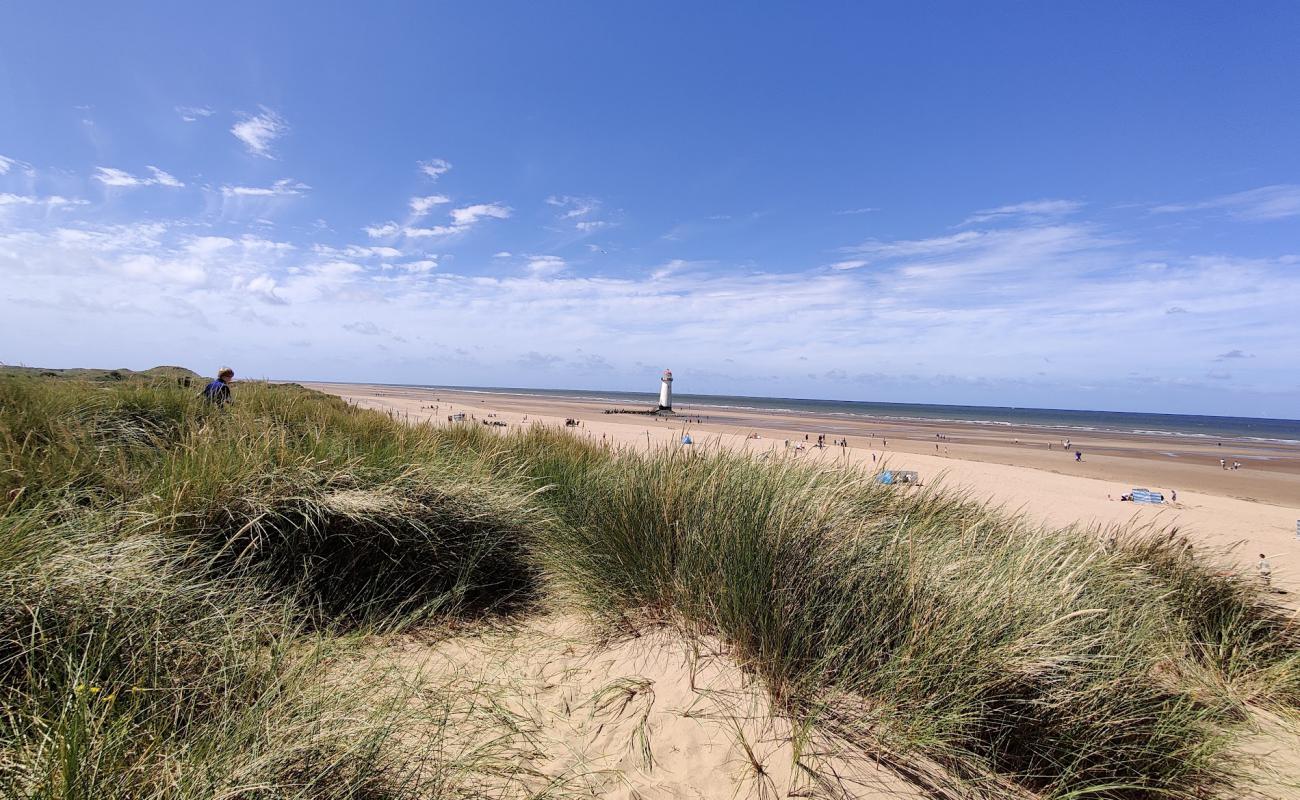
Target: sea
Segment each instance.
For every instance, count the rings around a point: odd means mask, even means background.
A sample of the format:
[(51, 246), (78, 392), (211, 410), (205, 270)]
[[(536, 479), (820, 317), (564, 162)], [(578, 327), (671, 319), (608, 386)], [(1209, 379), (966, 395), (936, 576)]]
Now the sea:
[[(1098, 411), (1061, 409), (827, 400), (673, 393), (673, 406), (680, 413), (707, 414), (709, 409), (719, 409), (822, 416), (855, 419), (891, 421), (956, 422), (1052, 429), (1063, 432), (1108, 432), (1158, 436), (1192, 437), (1224, 441), (1235, 440), (1300, 446), (1300, 420), (1199, 415)], [(535, 389), (496, 387), (419, 386), (457, 391), (604, 402), (630, 408), (643, 408), (657, 403), (658, 394), (616, 391)]]

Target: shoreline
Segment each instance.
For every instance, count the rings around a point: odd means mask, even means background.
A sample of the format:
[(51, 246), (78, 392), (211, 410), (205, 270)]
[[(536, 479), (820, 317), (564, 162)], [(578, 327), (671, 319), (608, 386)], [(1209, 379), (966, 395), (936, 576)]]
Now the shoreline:
[[(1300, 592), (1300, 544), (1294, 529), (1300, 517), (1300, 447), (1248, 444), (1230, 448), (1185, 437), (1172, 442), (1163, 437), (1097, 433), (1073, 444), (1081, 448), (1085, 458), (1077, 463), (1055, 438), (1033, 429), (960, 423), (843, 420), (824, 416), (710, 410), (708, 414), (685, 413), (662, 417), (604, 413), (610, 404), (596, 401), (500, 393), (361, 384), (306, 382), (301, 385), (340, 396), (357, 406), (381, 410), (409, 421), (445, 424), (448, 414), (465, 413), (470, 423), (499, 422), (503, 430), (538, 424), (561, 426), (572, 418), (572, 431), (593, 441), (638, 448), (676, 445), (689, 432), (698, 446), (816, 459), (825, 463), (916, 470), (926, 484), (938, 483), (1053, 526), (1077, 525), (1103, 527), (1128, 524), (1175, 528), (1211, 548), (1233, 550), (1229, 560), (1246, 569), (1262, 551), (1272, 562), (1275, 586)], [(1177, 494), (1177, 501), (1154, 505), (1120, 502), (1118, 497), (1137, 487)], [(813, 448), (819, 432), (831, 439), (848, 438), (848, 447)], [(1219, 457), (1244, 463), (1241, 470), (1219, 469)], [(806, 450), (794, 451), (807, 435)]]
[[(904, 423), (908, 424), (967, 425), (1015, 428), (1043, 432), (1055, 431), (1105, 435), (1183, 438), (1248, 445), (1300, 446), (1300, 438), (1217, 434), (1168, 429), (1105, 427), (991, 419), (861, 413), (811, 408), (790, 408), (700, 401), (696, 398), (738, 399), (815, 404), (849, 403), (854, 401), (824, 400), (806, 398), (758, 397), (715, 395), (678, 395), (677, 406), (684, 417), (700, 416), (699, 408), (719, 411), (777, 415), (808, 416), (854, 422)], [(409, 384), (355, 384), (325, 381), (298, 381), (304, 385), (314, 384), (362, 385), (382, 389), (433, 391), (449, 393), (534, 398), (542, 401), (612, 404), (620, 403), (654, 405), (654, 395), (620, 391), (531, 389), (510, 387), (465, 387)], [(1199, 419), (1293, 424), (1300, 432), (1300, 421), (1266, 417), (1227, 417), (1216, 415), (1188, 415), (1151, 412), (1128, 412), (1001, 406), (951, 406), (943, 404), (864, 402), (863, 405), (946, 408), (974, 408), (1051, 413), (1184, 417)]]

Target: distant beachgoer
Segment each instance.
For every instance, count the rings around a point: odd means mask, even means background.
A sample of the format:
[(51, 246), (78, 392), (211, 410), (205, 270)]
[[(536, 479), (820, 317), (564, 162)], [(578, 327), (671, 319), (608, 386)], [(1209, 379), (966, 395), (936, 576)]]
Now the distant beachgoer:
[(1227, 470), (1226, 464), (1226, 460), (1221, 458), (1220, 460), (1219, 458), (1221, 469)]
[(233, 370), (228, 367), (222, 367), (217, 374), (217, 378), (205, 387), (201, 396), (208, 402), (219, 407), (223, 406), (230, 401), (231, 395), (230, 384), (234, 376)]
[(1271, 586), (1271, 566), (1265, 555), (1261, 553), (1260, 560), (1257, 565), (1257, 570), (1261, 581), (1265, 587)]
[(1170, 489), (1171, 498), (1171, 502), (1177, 502), (1177, 494), (1176, 490)]
[(1233, 469), (1235, 470), (1240, 469), (1242, 465), (1241, 464), (1240, 462), (1234, 461), (1233, 464)]
[(1081, 451), (1075, 451), (1075, 456), (1076, 462), (1081, 462), (1082, 458), (1082, 456)]

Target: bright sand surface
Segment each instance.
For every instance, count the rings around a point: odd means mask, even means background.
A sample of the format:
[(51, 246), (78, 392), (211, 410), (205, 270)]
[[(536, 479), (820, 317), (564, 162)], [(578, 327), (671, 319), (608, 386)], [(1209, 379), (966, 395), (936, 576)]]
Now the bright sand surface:
[[(1176, 437), (1094, 435), (1071, 443), (1086, 454), (1079, 463), (1044, 431), (980, 425), (853, 421), (821, 416), (710, 410), (706, 419), (606, 414), (606, 403), (515, 394), (310, 382), (313, 388), (412, 423), (449, 424), (448, 415), (466, 413), (466, 424), (505, 423), (496, 430), (516, 430), (528, 425), (569, 426), (573, 434), (614, 447), (679, 447), (683, 432), (690, 432), (697, 448), (718, 447), (818, 461), (917, 470), (925, 484), (940, 483), (1053, 524), (1175, 526), (1198, 546), (1225, 548), (1242, 541), (1228, 558), (1250, 572), (1259, 552), (1267, 553), (1284, 603), (1300, 597), (1300, 544), (1294, 533), (1300, 513), (1300, 447), (1223, 445)], [(849, 743), (819, 739), (800, 757), (792, 749), (790, 724), (772, 713), (764, 694), (716, 643), (711, 653), (667, 630), (647, 631), (632, 640), (601, 642), (579, 620), (547, 615), (519, 627), (442, 639), (409, 634), (380, 645), (376, 655), (410, 676), (495, 693), (515, 721), (510, 729), (528, 731), (527, 747), (517, 745), (509, 734), (489, 729), (480, 733), (505, 744), (537, 780), (619, 800), (807, 796), (814, 787), (831, 796), (868, 799), (933, 797), (916, 784), (942, 785), (943, 770), (915, 761), (886, 764)], [(1240, 744), (1249, 776), (1224, 796), (1300, 800), (1300, 737), (1277, 719), (1260, 711)], [(1178, 492), (1178, 502), (1156, 507), (1117, 501), (1121, 494), (1138, 487)], [(819, 433), (849, 439), (849, 447), (812, 448)], [(1240, 470), (1220, 470), (1218, 459), (1224, 451), (1247, 466)], [(476, 693), (458, 690), (452, 696), (474, 699)], [(807, 433), (810, 446), (795, 452)]]
[[(604, 413), (618, 406), (604, 402), (513, 393), (310, 382), (308, 387), (340, 396), (361, 407), (383, 410), (411, 422), (429, 421), (446, 424), (449, 414), (466, 413), (468, 425), (502, 421), (508, 430), (535, 424), (563, 426), (567, 418), (580, 423), (569, 430), (591, 440), (632, 447), (678, 446), (684, 432), (691, 435), (697, 447), (721, 446), (758, 454), (788, 452), (796, 458), (918, 471), (923, 484), (939, 483), (1054, 525), (1148, 524), (1176, 528), (1196, 545), (1232, 549), (1227, 562), (1253, 572), (1259, 553), (1268, 555), (1276, 589), (1287, 591), (1287, 601), (1300, 596), (1300, 541), (1296, 535), (1300, 511), (1300, 446), (1264, 443), (1216, 442), (1191, 437), (1102, 434), (1074, 437), (1067, 453), (1057, 432), (1039, 429), (959, 423), (852, 420), (831, 416), (710, 409), (667, 417)], [(1137, 486), (1163, 492), (1167, 501), (1163, 506), (1120, 502), (1119, 497)], [(848, 447), (814, 447), (819, 433), (831, 441), (847, 436)], [(1242, 462), (1240, 470), (1222, 470), (1219, 459)], [(1076, 448), (1085, 454), (1082, 463), (1073, 459)], [(1168, 502), (1171, 489), (1177, 492), (1177, 502)], [(805, 451), (794, 448), (808, 437)]]

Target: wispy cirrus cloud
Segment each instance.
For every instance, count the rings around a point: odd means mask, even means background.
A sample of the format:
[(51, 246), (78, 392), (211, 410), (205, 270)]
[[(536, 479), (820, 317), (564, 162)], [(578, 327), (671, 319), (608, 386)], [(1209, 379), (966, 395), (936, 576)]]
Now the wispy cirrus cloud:
[(150, 165), (146, 168), (151, 172), (151, 177), (140, 177), (120, 169), (107, 167), (97, 167), (93, 178), (106, 186), (118, 188), (128, 188), (148, 186), (162, 186), (172, 188), (182, 188), (186, 185), (177, 178), (155, 166)]
[(0, 193), (0, 207), (10, 206), (15, 208), (20, 206), (52, 208), (69, 207), (79, 205), (86, 205), (86, 201), (80, 199), (63, 197), (58, 195), (43, 196), (35, 195), (22, 195), (10, 193)]
[(591, 215), (597, 213), (601, 208), (601, 201), (592, 197), (582, 197), (563, 195), (553, 195), (546, 198), (545, 202), (549, 205), (558, 208), (558, 220), (573, 224), (574, 229), (581, 233), (585, 234), (611, 227), (615, 224), (606, 220), (590, 219)]
[(16, 162), (13, 159), (0, 155), (0, 175), (4, 175), (8, 173)]
[(242, 142), (250, 154), (269, 159), (273, 158), (272, 145), (290, 131), (289, 125), (278, 113), (263, 106), (260, 114), (244, 115), (242, 119), (233, 125), (229, 132)]
[(1255, 222), (1271, 221), (1300, 216), (1300, 184), (1277, 184), (1224, 195), (1199, 202), (1157, 205), (1151, 209), (1156, 213), (1180, 213), (1205, 210), (1221, 210), (1236, 219)]
[(312, 188), (302, 182), (287, 178), (276, 181), (271, 187), (264, 187), (233, 185), (222, 186), (221, 191), (223, 195), (231, 197), (259, 197), (266, 198), (299, 196)]
[(173, 108), (183, 122), (195, 122), (200, 119), (210, 117), (215, 113), (213, 109), (205, 106), (187, 106), (179, 105)]
[(559, 215), (561, 219), (571, 219), (585, 216), (598, 210), (600, 206), (600, 201), (594, 198), (586, 197), (578, 197), (563, 195), (553, 195), (546, 198), (545, 202), (560, 209)]
[(1010, 219), (1031, 220), (1060, 217), (1075, 213), (1083, 208), (1084, 204), (1077, 201), (1058, 199), (1044, 199), (1011, 204), (977, 211), (966, 218), (961, 224), (966, 225), (978, 224), (994, 221), (1002, 221)]

